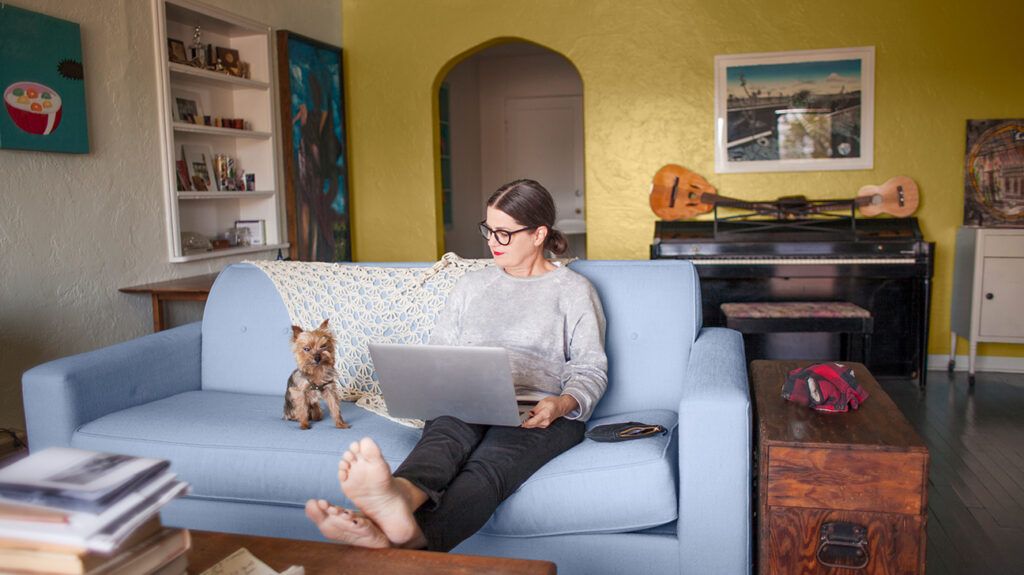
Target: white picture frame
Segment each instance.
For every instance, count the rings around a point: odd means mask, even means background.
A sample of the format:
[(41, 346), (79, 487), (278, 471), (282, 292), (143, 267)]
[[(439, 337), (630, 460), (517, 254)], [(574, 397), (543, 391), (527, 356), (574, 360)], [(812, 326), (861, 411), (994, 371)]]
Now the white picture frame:
[(250, 236), (250, 245), (256, 246), (266, 244), (265, 229), (265, 220), (259, 219), (261, 220), (236, 220), (234, 223), (236, 228), (244, 228), (249, 230)]
[[(189, 177), (193, 187), (197, 191), (219, 191), (216, 175), (213, 168), (213, 158), (214, 154), (211, 146), (207, 144), (183, 144), (182, 149), (182, 158), (186, 163)], [(199, 185), (197, 178), (203, 181), (203, 186)]]
[(830, 170), (864, 170), (873, 168), (874, 88), (875, 47), (860, 47), (819, 50), (723, 55), (715, 56), (715, 82), (714, 103), (715, 125), (715, 173), (739, 173)]
[(204, 114), (203, 95), (194, 91), (173, 87), (171, 91), (171, 105), (172, 117), (175, 122), (179, 122), (193, 124), (204, 124)]

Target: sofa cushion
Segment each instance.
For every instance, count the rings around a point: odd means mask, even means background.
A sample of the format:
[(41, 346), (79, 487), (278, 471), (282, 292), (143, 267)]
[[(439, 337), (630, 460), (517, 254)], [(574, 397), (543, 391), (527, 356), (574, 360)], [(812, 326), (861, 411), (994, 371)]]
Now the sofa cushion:
[(503, 503), (481, 531), (486, 534), (521, 537), (582, 533), (607, 533), (635, 531), (672, 522), (678, 516), (676, 413), (668, 410), (644, 410), (591, 420), (586, 427), (632, 421), (663, 425), (668, 431), (665, 435), (615, 443), (600, 443), (588, 439), (548, 463), (527, 480), (512, 496)]
[(303, 504), (309, 498), (321, 498), (343, 503), (336, 476), (339, 457), (351, 443), (366, 435), (377, 440), (388, 463), (394, 466), (401, 462), (419, 439), (421, 431), (396, 424), (348, 403), (342, 404), (342, 415), (353, 428), (345, 430), (335, 428), (326, 409), (324, 421), (313, 423), (311, 430), (300, 430), (297, 422), (282, 420), (283, 397), (211, 391), (194, 391), (113, 413), (82, 426), (73, 436), (72, 445), (78, 448), (163, 458), (171, 460), (171, 470), (190, 483), (192, 497), (279, 504)]
[[(386, 461), (395, 469), (417, 442), (421, 430), (404, 427), (348, 403), (343, 404), (343, 415), (353, 428), (337, 430), (328, 418), (302, 431), (296, 422), (282, 420), (283, 397), (215, 391), (193, 391), (110, 414), (83, 426), (73, 435), (73, 447), (169, 459), (172, 471), (191, 484), (192, 498), (300, 506), (309, 498), (321, 498), (346, 506), (352, 505), (339, 491), (336, 474), (339, 457), (353, 441), (368, 435), (378, 442)], [(665, 435), (618, 443), (598, 443), (587, 440), (545, 465), (502, 505), (483, 531), (508, 536), (533, 536), (566, 533), (632, 531), (674, 521), (677, 514), (675, 412), (654, 409), (590, 421), (589, 426), (625, 421), (661, 424), (671, 431)]]

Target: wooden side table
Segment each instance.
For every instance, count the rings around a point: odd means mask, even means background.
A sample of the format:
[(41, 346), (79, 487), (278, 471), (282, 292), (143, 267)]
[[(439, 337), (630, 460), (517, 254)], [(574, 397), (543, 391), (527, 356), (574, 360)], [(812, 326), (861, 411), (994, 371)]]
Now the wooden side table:
[(788, 371), (814, 363), (809, 361), (758, 361), (751, 362), (751, 379), (757, 426), (757, 525), (759, 574), (925, 573), (927, 471), (929, 456), (926, 445), (867, 369), (860, 363), (845, 363), (854, 370), (857, 382), (870, 394), (858, 410), (845, 413), (821, 413), (781, 398), (781, 390)]
[(150, 294), (152, 303), (154, 332), (162, 331), (167, 328), (163, 305), (164, 301), (194, 301), (205, 302), (216, 278), (220, 272), (198, 276), (195, 276), (122, 288), (118, 290), (124, 293), (143, 293)]

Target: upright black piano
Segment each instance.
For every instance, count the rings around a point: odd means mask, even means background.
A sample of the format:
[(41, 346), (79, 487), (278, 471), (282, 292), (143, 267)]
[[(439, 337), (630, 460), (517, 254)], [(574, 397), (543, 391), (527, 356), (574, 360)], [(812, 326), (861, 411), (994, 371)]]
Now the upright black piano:
[(652, 259), (685, 259), (694, 263), (701, 281), (704, 326), (725, 325), (719, 305), (725, 302), (783, 301), (849, 301), (871, 311), (875, 324), (867, 365), (874, 375), (916, 378), (924, 386), (927, 352), (930, 287), (934, 264), (934, 244), (924, 241), (916, 218), (848, 218), (836, 220), (778, 221), (769, 219), (738, 221), (658, 221), (650, 251)]

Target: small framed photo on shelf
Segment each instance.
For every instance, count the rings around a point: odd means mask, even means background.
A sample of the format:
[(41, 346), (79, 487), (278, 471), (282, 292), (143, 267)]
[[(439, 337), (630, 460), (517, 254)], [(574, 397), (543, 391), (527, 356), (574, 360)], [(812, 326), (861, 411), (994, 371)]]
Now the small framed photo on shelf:
[(266, 245), (265, 220), (236, 220), (234, 223), (236, 228), (249, 230), (250, 245)]
[(195, 191), (218, 191), (212, 161), (214, 155), (211, 146), (204, 144), (184, 144), (182, 148), (182, 156), (186, 164), (189, 178)]
[(170, 38), (168, 40), (168, 56), (170, 61), (175, 63), (188, 64), (188, 59), (183, 41)]
[(239, 53), (237, 49), (227, 48), (218, 46), (215, 49), (217, 63), (221, 65), (224, 71), (233, 76), (242, 77), (242, 71), (241, 62), (239, 58)]
[(201, 103), (201, 95), (195, 92), (174, 88), (172, 91), (172, 115), (174, 121), (195, 124), (203, 124), (203, 109)]

